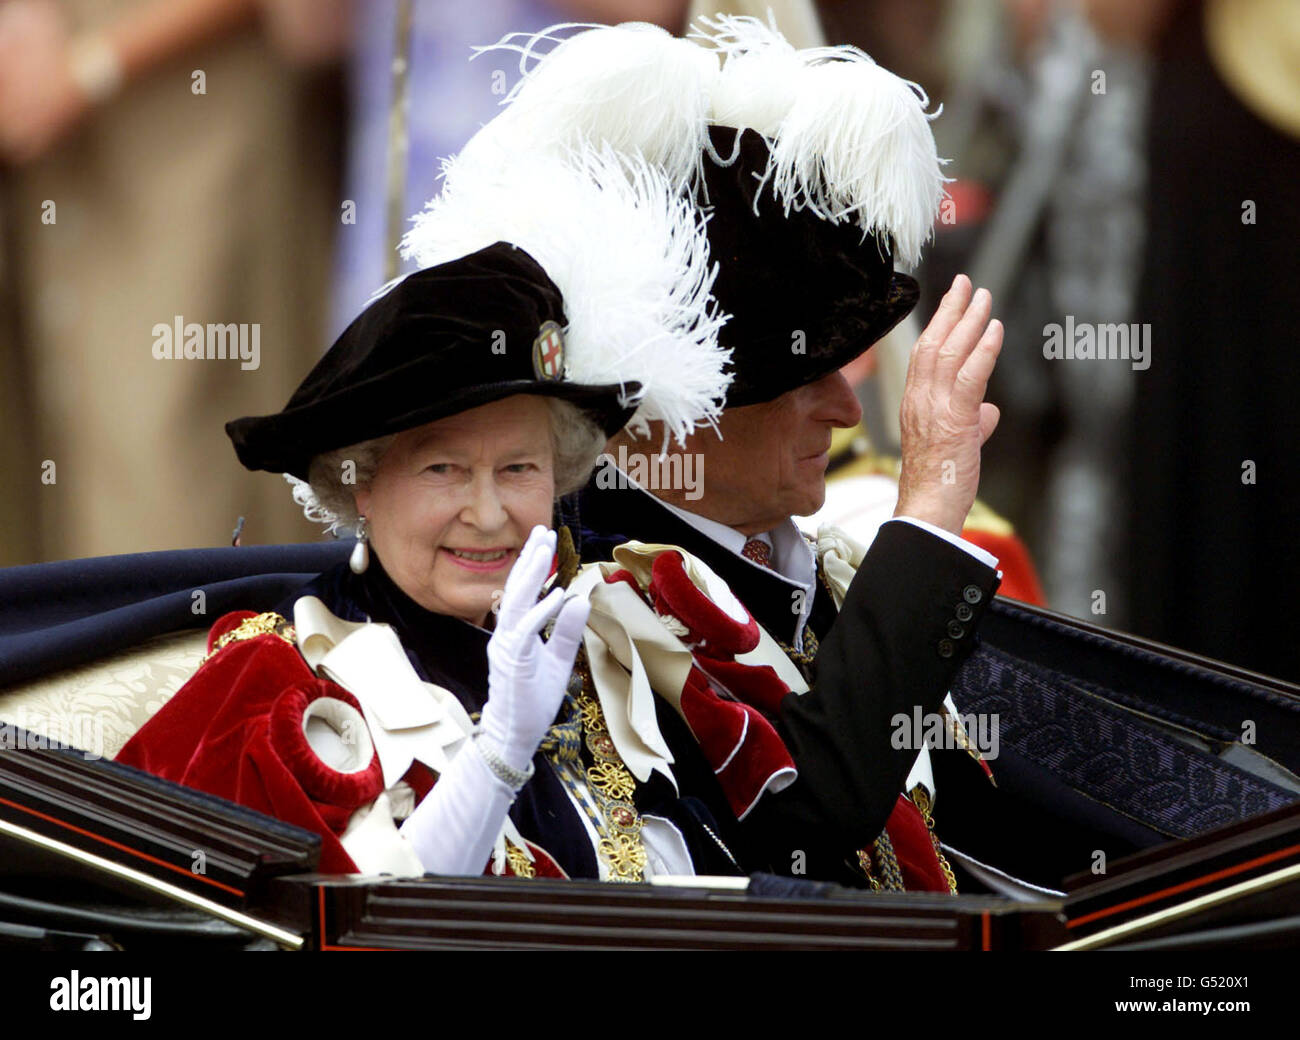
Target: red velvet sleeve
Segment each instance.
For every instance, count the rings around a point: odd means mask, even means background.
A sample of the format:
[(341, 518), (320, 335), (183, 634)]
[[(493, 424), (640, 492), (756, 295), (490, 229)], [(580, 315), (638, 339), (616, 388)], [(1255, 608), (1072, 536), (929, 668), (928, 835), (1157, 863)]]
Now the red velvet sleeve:
[[(384, 787), (377, 755), (356, 772), (340, 772), (324, 764), (308, 745), (303, 724), (304, 710), (321, 697), (336, 698), (359, 710), (354, 697), (336, 684), (316, 678), (293, 644), (272, 633), (229, 643), (205, 664), (131, 739), (117, 756), (117, 761), (224, 798), (322, 835), (321, 871), (336, 873), (356, 872), (356, 866), (337, 840), (353, 811), (377, 797)], [(233, 627), (229, 614), (214, 624), (212, 641)], [(240, 613), (234, 625), (248, 616)]]

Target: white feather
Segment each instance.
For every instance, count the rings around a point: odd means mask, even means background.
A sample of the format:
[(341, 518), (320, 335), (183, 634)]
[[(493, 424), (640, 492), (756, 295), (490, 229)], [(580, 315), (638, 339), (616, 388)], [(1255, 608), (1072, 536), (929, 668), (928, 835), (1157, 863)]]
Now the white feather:
[(921, 98), (909, 84), (869, 61), (835, 61), (809, 67), (804, 73), (807, 84), (785, 118), (773, 142), (770, 168), (777, 194), (788, 210), (806, 206), (826, 221), (852, 220), (866, 231), (884, 231), (894, 238), (896, 256), (909, 267), (918, 263), (923, 245), (929, 240), (944, 192), (941, 165)]
[(718, 345), (718, 331), (728, 318), (719, 312), (711, 293), (717, 265), (711, 265), (701, 216), (660, 169), (607, 147), (598, 152), (588, 148), (485, 167), (472, 155), (447, 161), (444, 191), (427, 205), (403, 240), (402, 255), (426, 267), (449, 261), (501, 240), (517, 245), (539, 262), (562, 293), (566, 317), (566, 379), (591, 384), (641, 383), (637, 411), (629, 427), (644, 434), (650, 421), (663, 421), (666, 435), (681, 441), (699, 425), (717, 421), (731, 376), (724, 370), (731, 353)]
[(517, 160), (522, 154), (553, 153), (584, 143), (646, 158), (680, 186), (694, 185), (705, 153), (724, 165), (733, 157), (713, 154), (707, 132), (710, 123), (754, 129), (772, 142), (772, 156), (766, 172), (786, 210), (807, 208), (833, 223), (852, 220), (866, 232), (883, 232), (893, 237), (899, 261), (914, 266), (931, 234), (943, 193), (942, 164), (935, 149), (924, 90), (882, 68), (858, 48), (843, 46), (796, 49), (769, 23), (751, 17), (722, 15), (698, 20), (691, 35), (705, 47), (641, 22), (603, 28), (564, 23), (534, 34), (512, 34), (478, 52), (518, 52), (521, 78), (504, 100), (504, 110), (473, 137), (460, 154), (481, 168)]
[(927, 114), (928, 98), (919, 86), (890, 73), (857, 48), (846, 46), (794, 49), (773, 27), (751, 17), (720, 16), (701, 20), (695, 35), (724, 56), (723, 68), (716, 83), (712, 116), (715, 122), (754, 129), (768, 137), (773, 151), (764, 179), (770, 178), (786, 210), (808, 208), (830, 222), (854, 221), (866, 232), (885, 232), (893, 237), (898, 259), (913, 266), (930, 235), (944, 194), (942, 168), (928, 123), (939, 114)]
[(804, 58), (775, 28), (754, 18), (721, 15), (697, 19), (690, 36), (721, 55), (724, 59), (722, 71), (715, 81), (710, 116), (712, 122), (720, 125), (750, 129), (769, 137), (775, 134), (796, 98), (801, 73), (807, 65)]
[(470, 139), (460, 155), (483, 163), (503, 161), (522, 152), (555, 152), (587, 143), (597, 148), (607, 145), (624, 154), (640, 154), (663, 169), (674, 182), (690, 179), (701, 162), (712, 95), (719, 70), (717, 55), (647, 23), (629, 23), (617, 26), (591, 28), (573, 24), (555, 26), (532, 35), (511, 34), (492, 46), (476, 49), (476, 54), (497, 51), (518, 52), (521, 77), (503, 101), (504, 110)]

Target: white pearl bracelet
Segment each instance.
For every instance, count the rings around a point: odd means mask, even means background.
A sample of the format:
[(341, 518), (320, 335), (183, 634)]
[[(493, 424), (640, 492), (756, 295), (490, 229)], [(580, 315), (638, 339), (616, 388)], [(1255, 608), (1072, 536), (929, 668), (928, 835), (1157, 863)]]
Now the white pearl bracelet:
[(483, 744), (479, 739), (484, 733), (481, 729), (476, 728), (471, 737), (471, 742), (484, 762), (494, 775), (514, 791), (521, 789), (534, 775), (534, 766), (532, 762), (528, 763), (526, 770), (518, 770), (513, 767), (488, 746)]

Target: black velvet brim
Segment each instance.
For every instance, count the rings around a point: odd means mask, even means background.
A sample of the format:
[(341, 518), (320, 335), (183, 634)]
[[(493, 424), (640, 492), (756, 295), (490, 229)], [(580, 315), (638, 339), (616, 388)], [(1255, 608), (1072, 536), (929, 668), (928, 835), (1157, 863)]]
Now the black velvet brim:
[[(765, 347), (769, 347), (768, 356), (783, 358), (782, 362), (754, 368), (747, 381), (734, 383), (728, 393), (726, 407), (731, 408), (768, 402), (789, 391), (816, 381), (858, 358), (895, 328), (914, 308), (919, 298), (919, 285), (913, 277), (894, 271), (886, 297), (882, 298), (868, 294), (862, 298), (842, 301), (823, 317), (822, 332), (806, 356), (791, 357), (789, 334), (783, 331), (775, 335), (772, 344), (733, 344), (739, 349), (762, 354)], [(721, 337), (726, 344), (727, 331), (725, 327)]]
[(623, 428), (635, 412), (637, 405), (620, 403), (638, 392), (641, 385), (631, 381), (623, 385), (583, 385), (560, 381), (515, 380), (479, 385), (451, 396), (429, 399), (428, 404), (399, 415), (384, 415), (377, 421), (374, 413), (362, 408), (355, 409), (356, 421), (348, 422), (348, 410), (340, 410), (338, 402), (329, 399), (267, 416), (239, 418), (225, 425), (240, 461), (247, 469), (289, 474), (306, 481), (311, 460), (319, 454), (383, 436), (398, 433), (518, 394), (555, 397), (580, 407), (609, 437)]

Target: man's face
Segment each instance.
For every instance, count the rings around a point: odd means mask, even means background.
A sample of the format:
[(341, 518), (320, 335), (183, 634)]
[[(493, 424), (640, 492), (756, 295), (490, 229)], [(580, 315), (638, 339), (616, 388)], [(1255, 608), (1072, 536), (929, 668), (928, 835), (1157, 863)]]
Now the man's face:
[(790, 516), (814, 514), (825, 499), (825, 479), (832, 428), (855, 426), (862, 418), (862, 408), (844, 375), (837, 371), (766, 403), (726, 409), (718, 423), (721, 438), (711, 430), (699, 431), (689, 439), (686, 451), (703, 454), (702, 495), (697, 501), (680, 501), (662, 495), (679, 506), (750, 535), (769, 530)]

